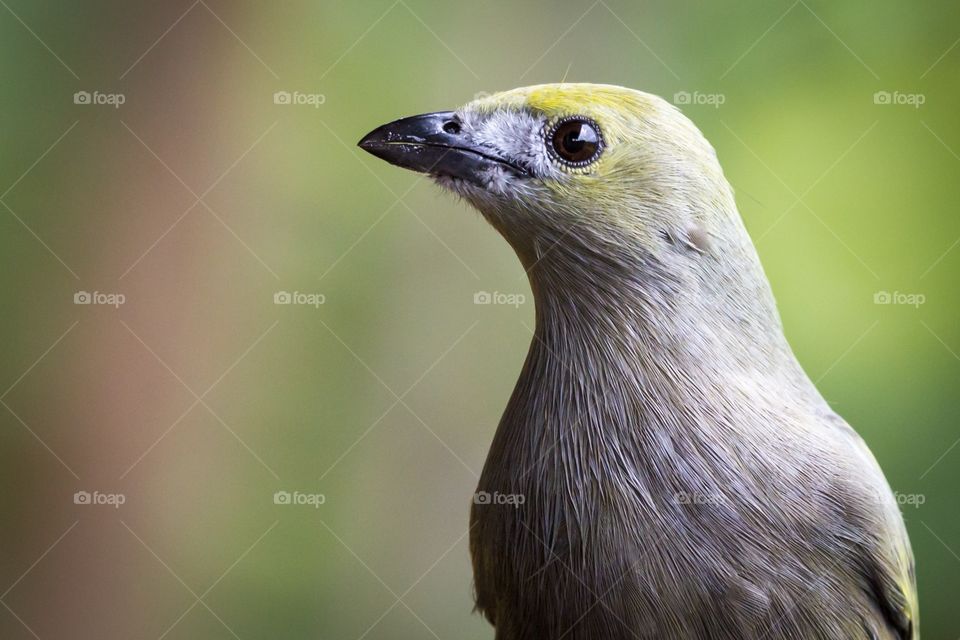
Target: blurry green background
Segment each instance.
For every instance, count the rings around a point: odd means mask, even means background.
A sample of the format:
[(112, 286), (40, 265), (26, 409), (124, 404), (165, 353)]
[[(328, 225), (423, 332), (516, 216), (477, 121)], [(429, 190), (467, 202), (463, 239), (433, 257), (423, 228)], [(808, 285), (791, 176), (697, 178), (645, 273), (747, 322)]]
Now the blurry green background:
[[(902, 500), (917, 559), (924, 637), (957, 637), (956, 595), (960, 584), (960, 450), (958, 440), (960, 202), (960, 5), (946, 2), (545, 2), (342, 1), (54, 2), (3, 0), (0, 5), (0, 236), (3, 354), (0, 375), (0, 501), (0, 638), (492, 638), (492, 629), (471, 611), (471, 576), (466, 539), (468, 505), (490, 441), (525, 354), (534, 314), (523, 272), (509, 249), (476, 214), (417, 177), (360, 154), (353, 144), (372, 127), (401, 116), (455, 107), (481, 93), (561, 79), (623, 84), (675, 99), (715, 145), (773, 285), (793, 348), (829, 400), (868, 441)], [(473, 304), (479, 291), (525, 294), (520, 307)], [(323, 295), (322, 306), (273, 304), (282, 291)], [(124, 295), (122, 306), (74, 304), (77, 292)], [(322, 505), (274, 504), (277, 491), (324, 496)], [(123, 496), (123, 505), (74, 504), (77, 491)], [(83, 90), (96, 102), (122, 93), (123, 105), (74, 103)], [(275, 104), (275, 91), (312, 104)]]

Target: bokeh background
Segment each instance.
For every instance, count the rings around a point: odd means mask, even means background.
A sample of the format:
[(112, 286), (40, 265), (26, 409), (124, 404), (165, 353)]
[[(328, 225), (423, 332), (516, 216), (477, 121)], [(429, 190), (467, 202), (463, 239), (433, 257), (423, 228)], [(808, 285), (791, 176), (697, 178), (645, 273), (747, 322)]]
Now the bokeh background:
[[(0, 549), (0, 638), (34, 638), (492, 638), (492, 629), (472, 611), (466, 516), (477, 475), (529, 342), (534, 312), (523, 272), (511, 251), (478, 216), (422, 179), (360, 154), (353, 144), (368, 130), (395, 117), (456, 106), (484, 92), (561, 79), (623, 84), (674, 99), (714, 142), (780, 303), (788, 338), (827, 398), (868, 441), (901, 499), (917, 558), (922, 626), (927, 639), (957, 637), (956, 595), (960, 584), (960, 396), (960, 332), (957, 278), (960, 273), (960, 5), (952, 2), (692, 2), (601, 0), (596, 2), (296, 1), (59, 2), (2, 0), (0, 4), (0, 236), (3, 356), (0, 366)], [(517, 294), (522, 304), (474, 305), (477, 292)]]

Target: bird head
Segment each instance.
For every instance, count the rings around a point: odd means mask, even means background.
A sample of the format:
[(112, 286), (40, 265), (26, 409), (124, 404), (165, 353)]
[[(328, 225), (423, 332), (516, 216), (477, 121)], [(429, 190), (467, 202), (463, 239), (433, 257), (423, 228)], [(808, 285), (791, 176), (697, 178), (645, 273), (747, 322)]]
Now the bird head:
[(522, 88), (483, 97), (455, 111), (433, 113), (402, 119), (377, 128), (361, 140), (360, 147), (391, 163), (432, 175), (439, 184), (471, 202), (517, 249), (526, 263), (537, 259), (535, 253), (564, 236), (587, 243), (593, 241), (605, 246), (584, 247), (599, 250), (626, 243), (658, 254), (669, 242), (702, 252), (712, 237), (725, 234), (722, 226), (734, 205), (714, 152), (695, 126), (669, 103), (653, 95), (616, 86), (587, 84), (554, 84)]
[(377, 128), (360, 141), (359, 147), (393, 164), (431, 175), (440, 185), (469, 201), (513, 246), (527, 270), (539, 308), (552, 303), (558, 308), (603, 309), (604, 320), (614, 316), (619, 327), (636, 326), (637, 313), (650, 322), (678, 325), (677, 334), (711, 331), (735, 335), (733, 343), (750, 343), (752, 334), (768, 335), (779, 344), (782, 335), (772, 296), (714, 151), (695, 125), (668, 102), (650, 94), (611, 85), (562, 83), (521, 88), (480, 98), (459, 109), (405, 118)]

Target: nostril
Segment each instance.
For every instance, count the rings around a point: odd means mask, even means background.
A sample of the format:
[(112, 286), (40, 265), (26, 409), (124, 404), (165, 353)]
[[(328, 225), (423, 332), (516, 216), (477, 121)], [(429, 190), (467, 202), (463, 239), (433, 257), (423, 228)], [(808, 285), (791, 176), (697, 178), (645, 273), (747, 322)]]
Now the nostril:
[(459, 122), (452, 120), (445, 123), (442, 128), (446, 133), (455, 135), (461, 133), (461, 126)]

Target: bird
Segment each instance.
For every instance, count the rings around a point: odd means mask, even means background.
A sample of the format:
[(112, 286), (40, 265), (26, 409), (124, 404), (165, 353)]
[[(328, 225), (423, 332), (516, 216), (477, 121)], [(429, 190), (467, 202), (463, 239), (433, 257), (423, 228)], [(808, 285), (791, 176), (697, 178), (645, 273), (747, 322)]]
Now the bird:
[(670, 102), (645, 92), (612, 85), (564, 83), (530, 86), (479, 97), (459, 109), (403, 118), (376, 128), (360, 140), (358, 147), (391, 164), (429, 175), (439, 185), (474, 207), (511, 246), (526, 272), (535, 303), (535, 324), (527, 356), (492, 441), (470, 511), (470, 541), (476, 609), (494, 626), (496, 640), (744, 639), (841, 639), (916, 640), (919, 634), (914, 557), (896, 498), (864, 440), (829, 406), (799, 363), (786, 339), (772, 291), (715, 151), (697, 127)]

